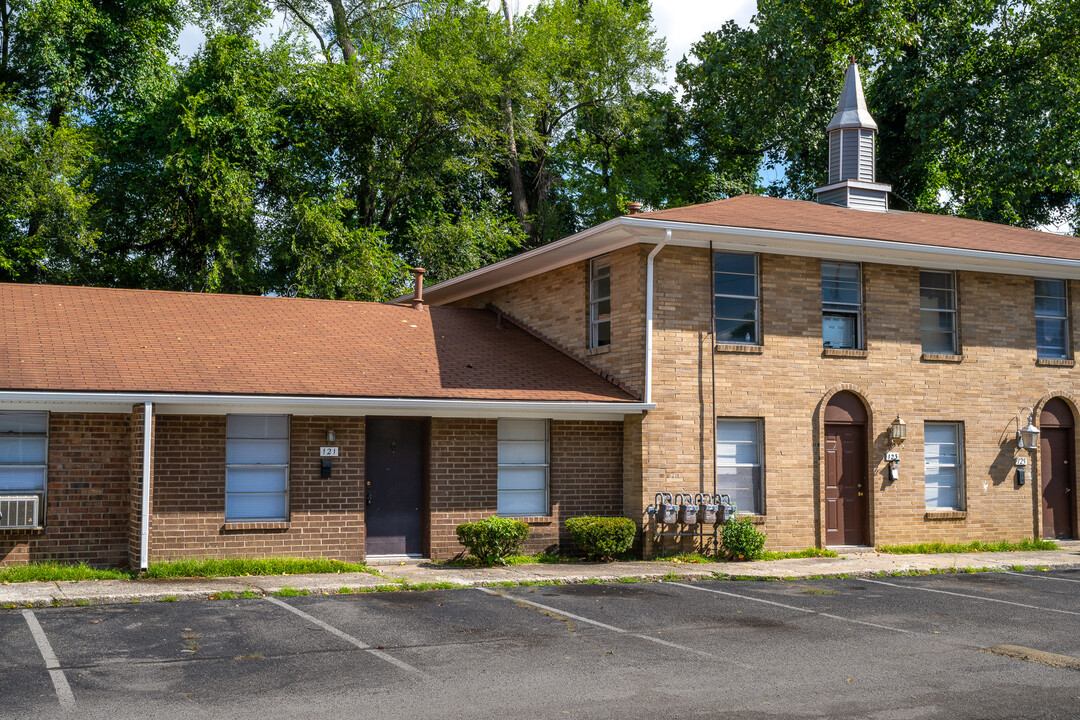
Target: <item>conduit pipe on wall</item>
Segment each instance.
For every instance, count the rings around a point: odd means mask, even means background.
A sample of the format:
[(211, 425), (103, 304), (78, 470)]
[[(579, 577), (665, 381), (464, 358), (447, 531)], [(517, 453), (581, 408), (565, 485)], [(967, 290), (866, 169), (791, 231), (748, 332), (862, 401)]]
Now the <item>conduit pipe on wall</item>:
[(153, 443), (152, 430), (153, 426), (152, 422), (153, 402), (144, 402), (144, 411), (142, 473), (141, 507), (140, 548), (140, 570), (148, 570), (150, 495), (151, 490), (150, 485), (152, 462), (151, 452)]
[(647, 257), (646, 298), (646, 352), (645, 375), (645, 397), (643, 401), (647, 404), (652, 403), (652, 372), (653, 338), (654, 294), (654, 259), (660, 251), (671, 239), (672, 231), (668, 229), (662, 242), (656, 245)]

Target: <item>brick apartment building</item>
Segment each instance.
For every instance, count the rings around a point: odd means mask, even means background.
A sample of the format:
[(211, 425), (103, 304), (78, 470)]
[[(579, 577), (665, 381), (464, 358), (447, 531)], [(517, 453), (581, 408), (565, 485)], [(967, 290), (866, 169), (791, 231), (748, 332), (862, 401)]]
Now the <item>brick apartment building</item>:
[(455, 524), (496, 513), (522, 517), (533, 527), (532, 551), (566, 541), (563, 519), (580, 514), (624, 514), (641, 524), (643, 554), (674, 548), (672, 533), (691, 529), (658, 524), (649, 511), (657, 492), (726, 492), (767, 531), (773, 549), (1044, 536), (1077, 537), (1075, 351), (1071, 343), (1080, 250), (1072, 238), (969, 220), (888, 210), (888, 186), (875, 182), (873, 124), (853, 64), (830, 133), (829, 181), (815, 203), (746, 196), (696, 206), (631, 214), (427, 289), (427, 307), (123, 290), (0, 285), (0, 320), (5, 330), (0, 381), (0, 563), (50, 558), (145, 567), (148, 562), (181, 557), (284, 555), (357, 559), (379, 555), (456, 555)]

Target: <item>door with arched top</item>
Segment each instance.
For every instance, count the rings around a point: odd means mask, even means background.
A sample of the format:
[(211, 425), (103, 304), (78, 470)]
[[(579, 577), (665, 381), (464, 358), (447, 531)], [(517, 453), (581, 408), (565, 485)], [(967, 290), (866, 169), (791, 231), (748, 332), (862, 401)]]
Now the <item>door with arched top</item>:
[(851, 392), (844, 391), (832, 396), (825, 410), (825, 504), (826, 546), (867, 545), (869, 538), (868, 528), (869, 490), (867, 452), (867, 413), (860, 399)]
[(1067, 539), (1076, 538), (1076, 486), (1074, 464), (1074, 423), (1072, 411), (1066, 402), (1060, 398), (1054, 398), (1045, 403), (1040, 416), (1040, 451), (1039, 455), (1042, 504), (1042, 536), (1046, 538)]

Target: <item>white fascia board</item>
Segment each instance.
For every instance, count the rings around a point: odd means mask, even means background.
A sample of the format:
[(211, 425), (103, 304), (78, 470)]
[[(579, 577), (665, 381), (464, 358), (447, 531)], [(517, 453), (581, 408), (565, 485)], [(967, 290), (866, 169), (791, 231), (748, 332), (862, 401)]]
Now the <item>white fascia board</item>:
[(641, 241), (653, 243), (658, 242), (662, 232), (669, 228), (673, 230), (672, 245), (707, 248), (712, 240), (714, 247), (740, 251), (901, 265), (936, 269), (969, 271), (1066, 279), (1080, 279), (1080, 260), (976, 250), (861, 238), (691, 223), (622, 218), (626, 224), (650, 231)]
[(376, 415), (487, 418), (510, 417), (580, 420), (612, 420), (654, 409), (656, 405), (636, 402), (553, 402), (372, 398), (187, 394), (157, 393), (95, 393), (28, 391), (0, 391), (0, 409), (35, 409), (56, 411), (82, 412), (130, 413), (134, 405), (149, 402), (154, 403), (156, 413), (164, 415), (181, 414), (274, 413), (301, 415), (351, 416)]

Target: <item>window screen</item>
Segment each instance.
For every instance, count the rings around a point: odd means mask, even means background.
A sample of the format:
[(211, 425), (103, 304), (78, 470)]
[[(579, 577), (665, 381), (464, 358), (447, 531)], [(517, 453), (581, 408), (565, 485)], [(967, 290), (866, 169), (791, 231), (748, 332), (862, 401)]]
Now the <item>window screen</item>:
[[(18, 412), (0, 411), (0, 495), (37, 495), (41, 497), (39, 512), (44, 514), (48, 442), (48, 412)], [(40, 516), (37, 521), (43, 522)]]
[(288, 517), (289, 419), (286, 415), (229, 415), (227, 419), (226, 470), (226, 521), (235, 522), (266, 521), (285, 521)]
[(515, 419), (498, 419), (498, 514), (503, 515), (545, 515), (549, 514), (548, 487), (549, 461), (548, 424), (547, 420)]

